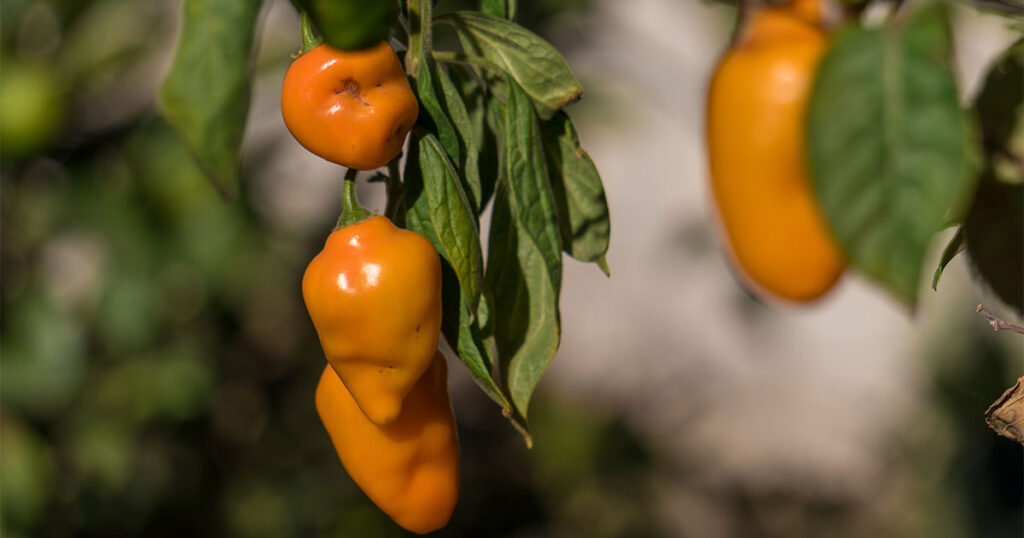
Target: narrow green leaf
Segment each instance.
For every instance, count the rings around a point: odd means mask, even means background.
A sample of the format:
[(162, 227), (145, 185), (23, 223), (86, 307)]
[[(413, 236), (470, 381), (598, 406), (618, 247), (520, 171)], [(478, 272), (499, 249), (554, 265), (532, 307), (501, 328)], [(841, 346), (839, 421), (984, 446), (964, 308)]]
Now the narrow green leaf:
[(469, 312), (475, 312), (481, 294), (483, 277), (482, 255), (475, 214), (472, 210), (457, 173), (438, 141), (431, 133), (418, 138), (416, 155), (418, 159), (419, 173), (406, 178), (404, 196), (408, 207), (407, 218), (410, 225), (415, 220), (419, 222), (429, 222), (434, 234), (433, 240), (439, 253), (453, 268)]
[(307, 12), (326, 42), (335, 48), (342, 50), (357, 50), (371, 47), (388, 38), (391, 26), (397, 21), (398, 3), (392, 0), (294, 0), (296, 4)]
[(460, 174), (470, 198), (471, 207), (474, 215), (479, 213), (481, 198), (481, 183), (479, 166), (480, 144), (473, 121), (468, 112), (467, 107), (454, 83), (445, 71), (438, 64), (431, 62), (431, 67), (434, 71), (434, 77), (440, 84), (440, 88), (444, 101), (445, 109), (457, 133), (462, 157), (459, 168)]
[(609, 245), (610, 235), (610, 218), (605, 193), (600, 176), (592, 160), (580, 145), (577, 133), (568, 115), (561, 111), (543, 126), (544, 144), (557, 209), (563, 247), (573, 258), (587, 262), (598, 262), (603, 259)]
[(198, 163), (213, 183), (225, 196), (232, 197), (237, 194), (240, 153), (250, 98), (250, 61), (260, 0), (185, 0), (182, 31), (172, 68), (159, 93), (159, 105), (164, 116), (183, 140)]
[(969, 161), (969, 127), (959, 106), (956, 86), (948, 62), (950, 39), (945, 10), (937, 3), (913, 13), (905, 22), (875, 29), (849, 27), (839, 32), (821, 63), (810, 102), (807, 139), (815, 189), (828, 222), (853, 266), (881, 283), (895, 297), (911, 306), (915, 304), (924, 254), (929, 240), (952, 216), (961, 215), (974, 180)]
[(421, 59), (421, 67), (417, 79), (417, 91), (419, 99), (428, 114), (419, 116), (419, 123), (424, 125), (430, 130), (436, 133), (441, 145), (452, 162), (460, 162), (460, 145), (458, 133), (446, 110), (441, 97), (440, 83), (434, 81), (438, 71), (436, 63), (430, 56), (426, 56)]
[(494, 295), (494, 316), (495, 339), (501, 370), (515, 408), (525, 419), (532, 393), (558, 348), (560, 336), (559, 296), (561, 284), (561, 247), (553, 196), (544, 159), (539, 126), (528, 97), (518, 84), (509, 80), (510, 99), (503, 115), (502, 159), (504, 172), (495, 197), (489, 245), (487, 280)]
[[(468, 306), (469, 300), (449, 259), (442, 254), (442, 285), (443, 301), (442, 332), (450, 346), (467, 367), (474, 379), (486, 394), (507, 412), (511, 411), (510, 403), (491, 375), (493, 360), (491, 342), (481, 324), (485, 321), (487, 309), (485, 300), (479, 300), (479, 311), (483, 312), (485, 316), (474, 316)], [(427, 198), (423, 193), (422, 148), (437, 154), (433, 148), (438, 142), (426, 142), (414, 135), (410, 141), (405, 173), (406, 191), (406, 200), (412, 200), (407, 215), (407, 224), (410, 229), (424, 236), (441, 252), (443, 247), (438, 233), (430, 216), (429, 204), (422, 201)], [(477, 250), (480, 237), (476, 236)]]
[(932, 289), (937, 290), (938, 283), (945, 268), (958, 254), (966, 249), (966, 243), (963, 231), (963, 227), (959, 227), (954, 235), (947, 244), (942, 253), (938, 264), (933, 275), (932, 284)]
[[(482, 81), (476, 78), (476, 73), (471, 67), (463, 65), (454, 65), (449, 71), (453, 83), (466, 107), (470, 132), (466, 138), (473, 140), (475, 147), (475, 165), (478, 184), (468, 188), (473, 192), (478, 212), (482, 211), (492, 195), (497, 174), (497, 141), (493, 132), (488, 130), (487, 118), (489, 98)], [(466, 168), (470, 168), (468, 157)]]
[(582, 88), (557, 50), (545, 40), (521, 26), (504, 19), (469, 11), (462, 11), (438, 17), (435, 21), (453, 26), (466, 53), (485, 58), (498, 69), (513, 78), (534, 101), (539, 115), (546, 119), (551, 117), (555, 111), (579, 99), (582, 92)]

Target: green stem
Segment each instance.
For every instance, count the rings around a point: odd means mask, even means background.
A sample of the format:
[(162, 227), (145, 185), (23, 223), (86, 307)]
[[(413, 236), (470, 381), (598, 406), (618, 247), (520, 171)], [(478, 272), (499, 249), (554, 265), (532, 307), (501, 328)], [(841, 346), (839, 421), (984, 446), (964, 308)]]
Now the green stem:
[(409, 37), (409, 46), (406, 56), (406, 73), (414, 78), (418, 76), (420, 65), (421, 57), (432, 50), (432, 35), (431, 31), (432, 19), (432, 0), (408, 0), (407, 5), (410, 30)]
[(474, 65), (491, 69), (495, 69), (494, 64), (484, 57), (448, 51), (435, 51), (430, 54), (437, 62), (452, 63), (458, 63)]
[(398, 214), (401, 199), (404, 189), (401, 179), (398, 163), (399, 158), (397, 158), (388, 163), (388, 178), (386, 184), (387, 201), (385, 211), (385, 216), (397, 224), (400, 219)]
[(360, 222), (374, 215), (359, 203), (356, 191), (355, 180), (358, 170), (349, 167), (344, 178), (342, 188), (342, 211), (337, 224), (336, 229)]
[(313, 26), (314, 26), (307, 12), (303, 10), (300, 15), (301, 23), (301, 33), (303, 45), (302, 54), (307, 52), (321, 43), (321, 39), (317, 36)]

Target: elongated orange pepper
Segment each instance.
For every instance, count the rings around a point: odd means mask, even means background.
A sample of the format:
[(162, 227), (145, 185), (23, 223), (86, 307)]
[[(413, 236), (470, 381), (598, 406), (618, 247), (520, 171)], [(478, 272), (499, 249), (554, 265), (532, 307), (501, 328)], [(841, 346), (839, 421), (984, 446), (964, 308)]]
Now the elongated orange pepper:
[(409, 394), (401, 414), (387, 426), (377, 426), (366, 418), (341, 380), (330, 367), (325, 368), (316, 391), (316, 407), (343, 465), (353, 480), (380, 509), (386, 513), (399, 525), (412, 532), (425, 533), (444, 527), (451, 517), (458, 498), (459, 480), (459, 446), (447, 389), (447, 369), (444, 357), (438, 352), (427, 370)]
[(438, 346), (441, 318), (441, 269), (439, 256), (431, 243), (419, 234), (398, 228), (385, 217), (375, 216), (333, 231), (327, 239), (324, 248), (308, 265), (302, 281), (303, 298), (329, 363), (341, 378), (364, 413), (375, 424), (387, 424), (398, 417), (406, 396), (431, 363)]
[(715, 70), (708, 94), (707, 138), (712, 188), (720, 219), (734, 263), (757, 288), (785, 300), (800, 302), (813, 300), (830, 290), (844, 270), (844, 259), (822, 215), (810, 181), (805, 154), (805, 115), (811, 87), (819, 60), (827, 47), (828, 37), (820, 26), (821, 0), (795, 0), (788, 5), (767, 7), (754, 14)]

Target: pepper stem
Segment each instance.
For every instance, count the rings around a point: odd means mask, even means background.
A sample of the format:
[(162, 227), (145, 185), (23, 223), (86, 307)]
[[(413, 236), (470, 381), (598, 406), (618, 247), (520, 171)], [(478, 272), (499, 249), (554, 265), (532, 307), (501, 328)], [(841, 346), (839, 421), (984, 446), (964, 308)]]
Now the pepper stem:
[(321, 43), (321, 39), (317, 36), (313, 26), (314, 26), (307, 12), (304, 9), (300, 14), (300, 29), (302, 38), (303, 46), (301, 54), (304, 54)]
[(359, 203), (355, 186), (355, 180), (358, 170), (350, 167), (347, 171), (342, 184), (342, 211), (337, 223), (336, 229), (360, 222), (372, 216), (374, 214)]

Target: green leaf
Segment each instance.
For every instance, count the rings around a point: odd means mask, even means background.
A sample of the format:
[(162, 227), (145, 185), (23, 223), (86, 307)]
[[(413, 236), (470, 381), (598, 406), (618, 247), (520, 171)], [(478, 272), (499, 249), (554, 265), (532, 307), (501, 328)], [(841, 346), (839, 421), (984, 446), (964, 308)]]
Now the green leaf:
[(504, 173), (496, 193), (489, 240), (487, 281), (494, 296), (494, 312), (495, 342), (505, 382), (516, 410), (525, 418), (533, 391), (558, 349), (560, 334), (559, 296), (561, 284), (561, 246), (553, 196), (544, 159), (539, 126), (528, 97), (519, 84), (509, 80), (510, 100), (504, 111), (502, 148)]
[(1016, 125), (1020, 120), (1020, 110), (1024, 103), (1024, 37), (1009, 47), (993, 64), (986, 76), (984, 84), (975, 101), (974, 108), (979, 117), (983, 139), (999, 145), (1010, 139)]
[(307, 12), (326, 42), (333, 47), (342, 50), (357, 50), (371, 47), (388, 38), (391, 26), (397, 21), (398, 3), (392, 0), (294, 0), (299, 7)]
[(930, 238), (962, 210), (974, 181), (969, 158), (969, 127), (959, 106), (956, 86), (949, 65), (950, 37), (945, 10), (937, 3), (912, 14), (904, 23), (873, 29), (849, 27), (838, 33), (820, 66), (809, 106), (808, 137), (809, 156), (815, 189), (829, 224), (853, 266), (881, 283), (892, 295), (910, 306), (915, 305), (923, 259)]
[[(491, 374), (493, 363), (491, 341), (482, 326), (487, 310), (486, 300), (480, 299), (478, 309), (484, 315), (474, 315), (470, 308), (469, 292), (462, 285), (455, 269), (448, 256), (442, 253), (442, 283), (443, 301), (442, 332), (451, 347), (466, 366), (477, 383), (491, 399), (498, 403), (511, 417), (511, 405)], [(413, 136), (410, 141), (405, 173), (406, 199), (411, 205), (407, 213), (408, 228), (427, 238), (440, 252), (444, 252), (440, 234), (430, 215), (428, 196), (424, 194), (424, 166), (434, 166), (432, 157), (422, 158), (425, 151), (437, 156), (444, 156), (439, 147), (439, 143), (429, 134), (424, 137)], [(479, 251), (479, 235), (471, 231), (471, 239), (476, 241), (476, 250)]]
[(555, 111), (579, 99), (582, 92), (582, 88), (557, 50), (541, 37), (510, 21), (476, 12), (462, 11), (435, 18), (436, 22), (449, 24), (453, 26), (466, 53), (484, 58), (494, 66), (515, 80), (535, 103), (539, 115), (546, 119), (551, 117)]
[(515, 0), (481, 0), (479, 11), (487, 15), (511, 20), (514, 16), (515, 4)]
[(937, 290), (938, 283), (945, 268), (958, 254), (966, 249), (966, 240), (961, 226), (947, 244), (942, 253), (938, 264), (933, 275), (932, 284), (932, 289)]
[(498, 172), (497, 137), (488, 125), (489, 103), (493, 98), (488, 95), (482, 82), (475, 77), (476, 73), (470, 66), (458, 65), (450, 69), (449, 74), (467, 109), (469, 125), (471, 132), (467, 138), (471, 138), (476, 146), (475, 166), (479, 183), (475, 191), (471, 185), (478, 211), (482, 212), (493, 193)]
[(481, 148), (476, 128), (461, 95), (453, 82), (442, 68), (435, 62), (429, 63), (435, 79), (440, 83), (441, 93), (444, 99), (445, 109), (457, 133), (462, 157), (459, 168), (460, 176), (464, 182), (464, 186), (470, 196), (470, 202), (474, 215), (479, 214), (482, 193), (479, 164), (479, 160)]
[(406, 176), (404, 194), (408, 209), (407, 214), (408, 224), (423, 227), (429, 221), (429, 229), (433, 231), (432, 241), (443, 259), (453, 268), (469, 312), (475, 312), (481, 293), (483, 282), (483, 261), (475, 214), (472, 210), (456, 171), (436, 138), (430, 133), (418, 138), (415, 154), (420, 168)]
[(979, 120), (981, 136), (985, 152), (992, 164), (996, 179), (1012, 183), (1021, 183), (1024, 179), (1024, 167), (1019, 163), (1024, 162), (1024, 39), (1020, 39), (1007, 49), (993, 65), (986, 77), (985, 82), (974, 103), (974, 109)]
[[(610, 235), (610, 217), (602, 181), (594, 163), (580, 145), (577, 133), (568, 115), (563, 112), (559, 112), (543, 126), (544, 148), (547, 155), (552, 188), (556, 204), (563, 246), (568, 254), (576, 259), (587, 262), (600, 262), (608, 250)], [(607, 267), (603, 265), (602, 269), (607, 273)]]
[(996, 179), (990, 167), (983, 175), (964, 225), (968, 253), (978, 273), (984, 281), (999, 297), (1002, 301), (1016, 310), (1019, 315), (1024, 315), (1024, 184), (1009, 184)]
[(172, 68), (159, 93), (159, 103), (162, 113), (186, 144), (200, 166), (223, 195), (231, 197), (237, 194), (240, 153), (250, 98), (250, 60), (260, 0), (185, 0), (182, 32)]
[(430, 56), (421, 58), (421, 67), (417, 79), (417, 91), (419, 99), (428, 115), (420, 114), (419, 123), (424, 125), (430, 130), (435, 132), (450, 160), (454, 162), (460, 162), (460, 144), (458, 134), (441, 100), (439, 85), (434, 80), (438, 71), (436, 63)]

